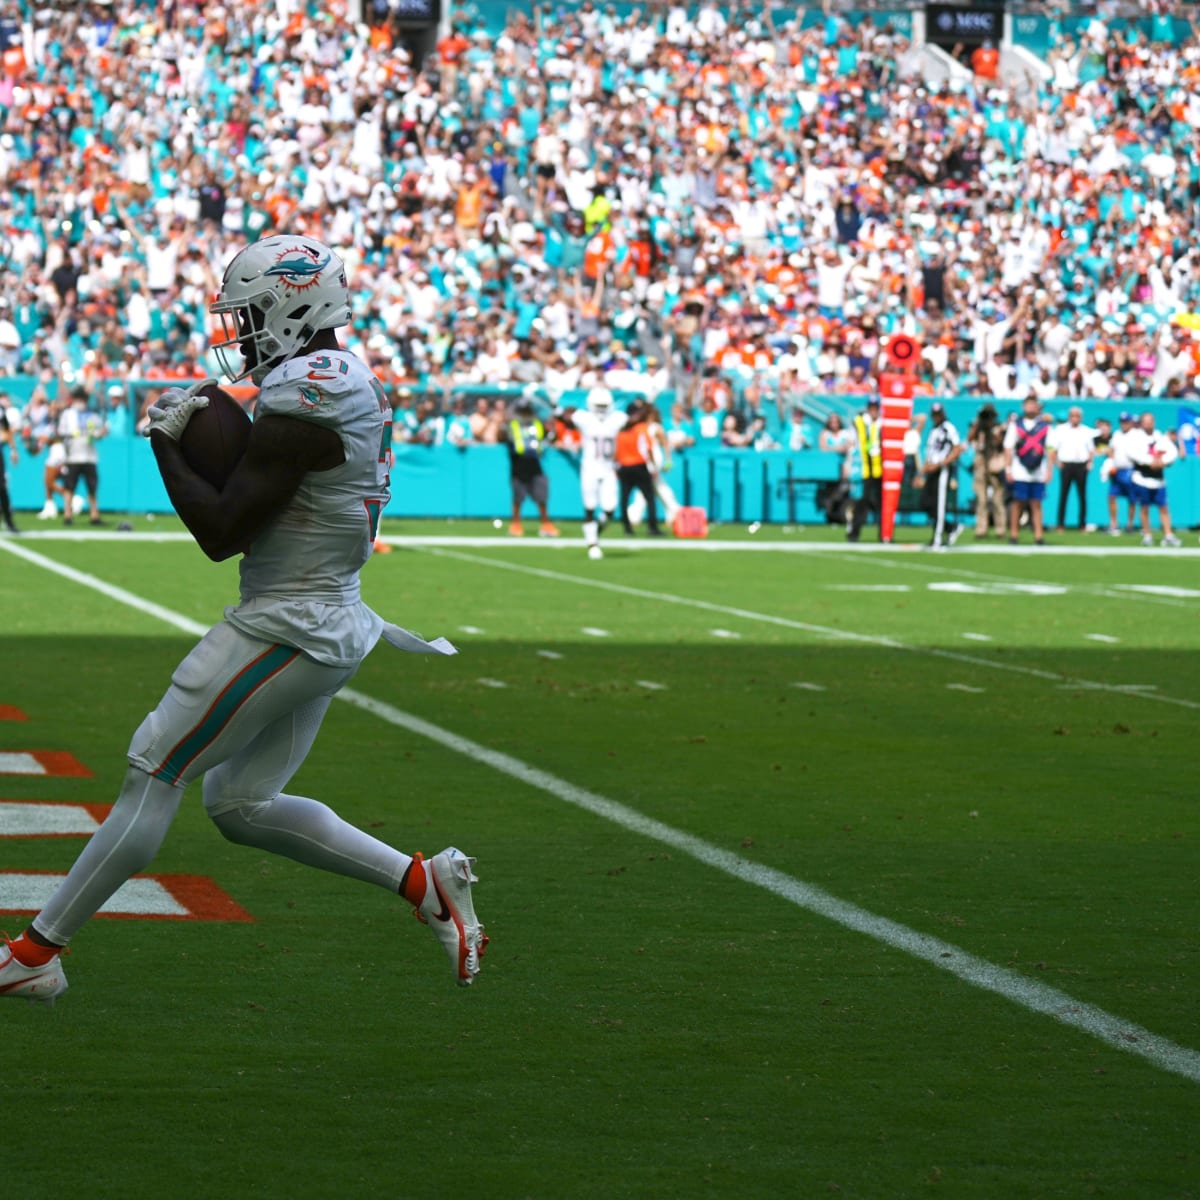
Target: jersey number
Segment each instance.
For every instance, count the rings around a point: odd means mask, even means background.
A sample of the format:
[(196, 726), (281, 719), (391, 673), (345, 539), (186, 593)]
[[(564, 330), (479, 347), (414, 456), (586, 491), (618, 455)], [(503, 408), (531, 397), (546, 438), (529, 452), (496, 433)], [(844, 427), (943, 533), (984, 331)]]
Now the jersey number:
[(594, 443), (595, 449), (595, 457), (602, 461), (609, 462), (613, 459), (615, 451), (615, 442), (613, 438), (607, 437), (602, 438), (596, 438)]
[[(331, 359), (327, 356), (319, 356), (308, 359), (310, 370), (307, 377), (312, 381), (331, 380), (336, 376), (319, 373), (331, 370), (334, 365)], [(348, 374), (349, 368), (348, 363), (344, 360), (339, 360), (337, 367), (340, 374), (344, 375)]]

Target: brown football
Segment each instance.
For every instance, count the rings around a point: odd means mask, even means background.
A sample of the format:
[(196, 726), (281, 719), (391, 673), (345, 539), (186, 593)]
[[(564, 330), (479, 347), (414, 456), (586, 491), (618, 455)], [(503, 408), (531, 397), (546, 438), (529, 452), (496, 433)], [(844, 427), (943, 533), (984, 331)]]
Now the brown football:
[(189, 467), (220, 492), (244, 453), (251, 434), (252, 423), (248, 415), (231, 395), (213, 382), (199, 392), (210, 399), (209, 405), (193, 414), (180, 437), (180, 449)]

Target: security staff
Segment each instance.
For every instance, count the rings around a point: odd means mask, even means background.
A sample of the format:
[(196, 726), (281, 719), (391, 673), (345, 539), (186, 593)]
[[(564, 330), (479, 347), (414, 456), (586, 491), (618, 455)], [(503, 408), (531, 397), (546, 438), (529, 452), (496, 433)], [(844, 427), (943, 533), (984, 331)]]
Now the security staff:
[(548, 495), (548, 480), (542, 468), (541, 455), (548, 438), (547, 431), (528, 400), (522, 400), (516, 407), (514, 415), (504, 431), (510, 458), (510, 477), (512, 492), (512, 515), (508, 533), (513, 536), (522, 536), (524, 532), (520, 515), (522, 504), (527, 497), (533, 500), (538, 510), (540, 521), (539, 535), (546, 537), (556, 537), (560, 533), (550, 520), (547, 509)]
[(882, 425), (879, 399), (872, 397), (867, 402), (866, 410), (855, 417), (854, 424), (861, 464), (862, 482), (862, 494), (854, 504), (847, 539), (858, 542), (861, 530), (871, 512), (875, 513), (877, 522), (881, 518), (882, 508), (883, 465), (882, 454)]

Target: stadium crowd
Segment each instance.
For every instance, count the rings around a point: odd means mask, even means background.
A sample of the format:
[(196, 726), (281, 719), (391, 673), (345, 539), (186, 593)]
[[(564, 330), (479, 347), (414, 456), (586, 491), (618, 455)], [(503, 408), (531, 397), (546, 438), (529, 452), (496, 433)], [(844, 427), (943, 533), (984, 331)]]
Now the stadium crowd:
[(1185, 316), (1200, 305), (1200, 251), (1191, 244), (1200, 196), (1200, 37), (1163, 42), (1098, 21), (1050, 53), (1051, 77), (927, 86), (911, 73), (911, 46), (883, 17), (774, 25), (768, 8), (657, 7), (624, 18), (588, 0), (568, 11), (518, 13), (498, 38), (463, 17), (418, 71), (380, 4), (365, 6), (381, 23), (356, 26), (338, 4), (257, 0), (117, 0), (24, 10), (0, 22), (0, 227), (9, 270), (0, 305), (0, 373), (39, 375), (46, 404), (80, 383), (96, 397), (133, 380), (201, 377), (208, 373), (208, 303), (230, 254), (249, 237), (300, 230), (334, 244), (347, 262), (359, 317), (345, 339), (394, 389), (413, 436), (489, 440), (504, 402), (454, 398), (454, 386), (518, 385), (552, 398), (598, 383), (682, 407), (676, 417), (728, 445), (767, 447), (817, 440), (799, 427), (809, 398), (867, 393), (883, 342), (901, 329), (924, 344), (919, 393), (989, 397), (1010, 406), (1026, 396), (1108, 398), (1196, 395), (1200, 345)]

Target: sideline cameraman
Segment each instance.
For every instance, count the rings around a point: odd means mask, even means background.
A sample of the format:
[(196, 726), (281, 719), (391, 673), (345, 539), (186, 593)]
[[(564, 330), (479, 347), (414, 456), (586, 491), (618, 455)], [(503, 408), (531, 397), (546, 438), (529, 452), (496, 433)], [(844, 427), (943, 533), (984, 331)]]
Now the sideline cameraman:
[(994, 405), (989, 402), (983, 405), (968, 429), (967, 440), (974, 450), (973, 475), (973, 486), (975, 501), (975, 538), (987, 538), (991, 529), (999, 536), (1005, 536), (1007, 528), (1006, 514), (1007, 490), (1005, 478), (1004, 429)]

